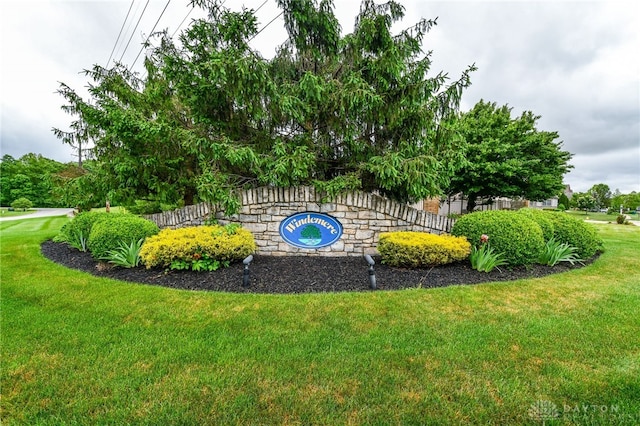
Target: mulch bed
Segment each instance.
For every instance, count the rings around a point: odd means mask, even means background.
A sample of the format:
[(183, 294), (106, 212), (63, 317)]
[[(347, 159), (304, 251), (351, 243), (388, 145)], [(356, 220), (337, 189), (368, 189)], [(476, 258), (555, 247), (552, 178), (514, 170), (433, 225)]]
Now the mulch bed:
[[(132, 282), (182, 289), (247, 293), (265, 293), (284, 294), (350, 291), (370, 291), (368, 265), (363, 257), (340, 257), (276, 256), (256, 255), (250, 266), (250, 282), (248, 287), (243, 287), (243, 264), (239, 262), (213, 272), (173, 271), (155, 268), (149, 269), (142, 267), (128, 269), (116, 267), (94, 260), (89, 253), (79, 251), (63, 243), (48, 241), (41, 245), (42, 254), (53, 262), (97, 276)], [(378, 290), (394, 290), (419, 287), (424, 288), (444, 287), (451, 285), (469, 285), (495, 281), (504, 281), (545, 276), (578, 268), (583, 265), (560, 264), (554, 267), (534, 265), (528, 267), (500, 268), (489, 273), (479, 272), (471, 268), (468, 261), (424, 269), (410, 269), (390, 267), (380, 263), (380, 259), (374, 256), (376, 263), (374, 268)]]

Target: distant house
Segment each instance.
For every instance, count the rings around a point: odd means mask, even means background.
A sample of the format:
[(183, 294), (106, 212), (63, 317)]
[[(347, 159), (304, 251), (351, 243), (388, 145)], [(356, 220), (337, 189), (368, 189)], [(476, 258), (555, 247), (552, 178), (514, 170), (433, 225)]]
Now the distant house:
[[(467, 213), (466, 207), (467, 201), (464, 194), (460, 193), (455, 195), (447, 197), (426, 199), (411, 206), (417, 209), (431, 212), (437, 214), (447, 216), (451, 214), (462, 214)], [(504, 197), (494, 198), (491, 204), (482, 205), (483, 199), (477, 200), (476, 211), (493, 210), (515, 210), (520, 208), (527, 207), (542, 209), (556, 209), (558, 206), (558, 197), (553, 197), (547, 200), (541, 201), (518, 200)], [(566, 186), (564, 192), (567, 197), (571, 199), (573, 192), (568, 184)]]
[[(462, 193), (447, 197), (427, 199), (412, 205), (414, 208), (431, 212), (440, 215), (447, 216), (453, 214), (458, 215), (467, 213), (467, 200)], [(494, 210), (516, 209), (523, 206), (522, 201), (518, 201), (503, 197), (499, 198), (495, 198), (491, 204), (482, 205), (480, 204), (486, 200), (478, 199), (475, 211)]]
[[(558, 206), (558, 197), (553, 197), (543, 201), (527, 201), (528, 207), (542, 209), (556, 209)], [(566, 198), (571, 199), (573, 195), (573, 191), (571, 190), (570, 185), (566, 185), (563, 192), (568, 197)], [(564, 206), (567, 207), (569, 206)]]

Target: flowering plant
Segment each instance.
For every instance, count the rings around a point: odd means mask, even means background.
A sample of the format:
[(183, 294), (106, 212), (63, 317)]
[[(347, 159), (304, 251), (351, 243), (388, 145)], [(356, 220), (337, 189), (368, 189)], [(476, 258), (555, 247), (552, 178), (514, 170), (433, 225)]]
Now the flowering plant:
[(485, 234), (481, 234), (479, 247), (473, 245), (470, 257), (472, 268), (482, 272), (491, 272), (493, 269), (506, 264), (506, 260), (503, 258), (503, 254), (494, 252), (493, 248), (489, 244), (489, 236)]

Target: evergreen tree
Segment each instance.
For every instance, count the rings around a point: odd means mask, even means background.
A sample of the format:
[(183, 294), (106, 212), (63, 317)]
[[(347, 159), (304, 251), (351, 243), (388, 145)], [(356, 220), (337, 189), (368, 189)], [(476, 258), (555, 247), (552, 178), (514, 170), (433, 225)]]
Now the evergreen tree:
[[(395, 35), (390, 28), (404, 17), (404, 8), (394, 0), (378, 6), (372, 0), (363, 1), (352, 32), (343, 36), (330, 0), (279, 0), (289, 37), (270, 61), (249, 47), (249, 42), (259, 31), (253, 10), (231, 11), (218, 1), (194, 0), (195, 5), (208, 8), (208, 18), (195, 21), (180, 37), (179, 45), (164, 32), (146, 60), (146, 76), (142, 78), (127, 71), (122, 64), (107, 70), (97, 65), (89, 71), (91, 99), (83, 100), (65, 84), (58, 90), (68, 103), (65, 108), (76, 115), (74, 130), (88, 137), (93, 143), (92, 154), (101, 166), (94, 171), (97, 190), (125, 203), (142, 198), (189, 205), (201, 199), (214, 202), (231, 211), (239, 206), (232, 192), (242, 186), (311, 184), (331, 195), (347, 189), (375, 190), (401, 201), (415, 201), (440, 194), (464, 161), (464, 143), (452, 127), (463, 89), (468, 86), (472, 65), (456, 81), (450, 82), (443, 72), (430, 77), (431, 59), (422, 49), (423, 40), (435, 21), (424, 19)], [(56, 131), (63, 140), (70, 134)]]

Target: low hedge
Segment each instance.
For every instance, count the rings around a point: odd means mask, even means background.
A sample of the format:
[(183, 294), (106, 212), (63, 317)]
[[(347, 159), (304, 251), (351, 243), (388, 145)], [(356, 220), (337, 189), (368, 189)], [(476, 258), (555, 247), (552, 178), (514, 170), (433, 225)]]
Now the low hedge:
[(599, 251), (603, 251), (603, 242), (592, 225), (562, 212), (544, 212), (548, 216), (554, 226), (554, 236), (557, 242), (566, 243), (576, 248), (578, 255), (583, 259), (589, 259)]
[(405, 232), (393, 232), (380, 234), (378, 249), (383, 263), (392, 266), (420, 267), (441, 265), (465, 259), (469, 256), (471, 245), (466, 239), (449, 235), (438, 235), (420, 232), (403, 231)]
[(554, 226), (553, 222), (549, 216), (550, 212), (536, 209), (532, 208), (523, 208), (517, 211), (517, 212), (536, 222), (540, 227), (543, 234), (543, 238), (545, 242), (549, 240), (554, 237)]
[(129, 244), (159, 233), (159, 228), (155, 223), (137, 216), (129, 214), (114, 214), (108, 213), (109, 217), (105, 220), (101, 220), (94, 224), (89, 235), (87, 246), (93, 257), (98, 259), (103, 258), (112, 250), (117, 249), (122, 243)]
[(452, 229), (452, 234), (456, 236), (465, 236), (473, 245), (478, 245), (483, 234), (489, 236), (488, 244), (498, 253), (502, 253), (508, 265), (526, 265), (535, 263), (543, 250), (545, 244), (541, 227), (533, 220), (524, 215), (514, 211), (491, 210), (466, 214), (457, 220)]
[(147, 239), (143, 245), (140, 254), (143, 263), (147, 268), (156, 267), (171, 267), (176, 262), (180, 262), (188, 268), (192, 269), (196, 261), (204, 258), (221, 262), (230, 262), (243, 259), (256, 251), (256, 245), (251, 232), (236, 225), (215, 225), (210, 226), (187, 227), (176, 229), (165, 229), (156, 235)]
[(108, 220), (114, 216), (117, 216), (121, 214), (115, 214), (103, 212), (93, 212), (90, 211), (86, 212), (82, 212), (77, 215), (62, 227), (56, 239), (56, 241), (68, 242), (69, 243), (75, 240), (81, 236), (86, 239), (89, 237), (91, 230), (96, 223), (104, 220)]

